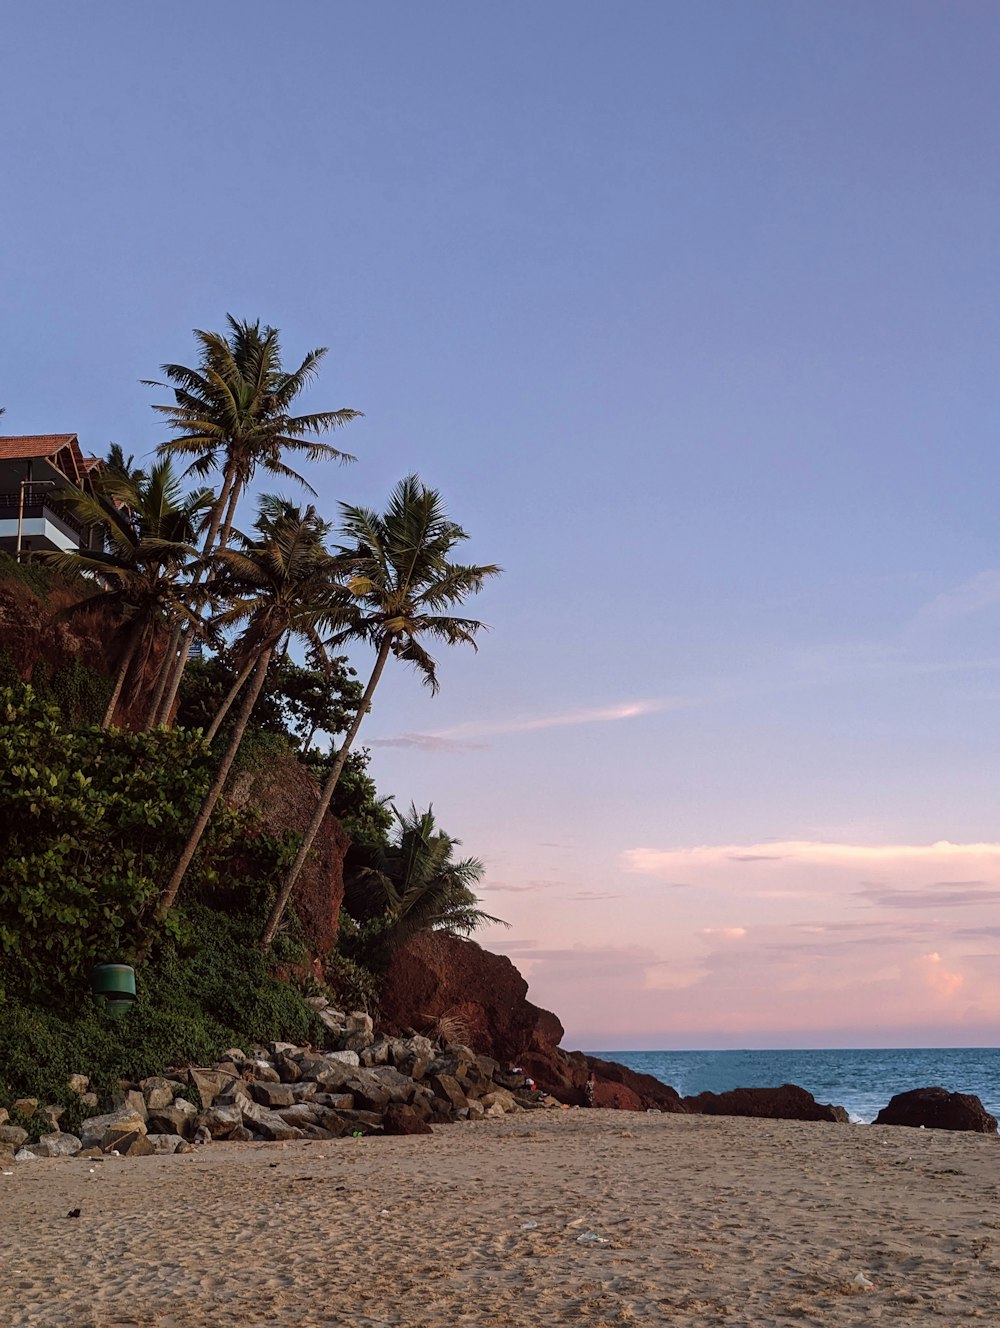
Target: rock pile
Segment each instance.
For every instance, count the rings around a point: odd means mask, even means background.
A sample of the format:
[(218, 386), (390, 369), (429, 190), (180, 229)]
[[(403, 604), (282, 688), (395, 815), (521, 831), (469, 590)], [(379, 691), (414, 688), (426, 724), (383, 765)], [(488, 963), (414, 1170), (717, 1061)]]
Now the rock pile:
[[(375, 1037), (371, 1017), (363, 1013), (343, 1014), (317, 998), (313, 1006), (332, 1034), (330, 1047), (321, 1051), (276, 1041), (266, 1048), (230, 1049), (213, 1066), (177, 1068), (120, 1089), (107, 1112), (84, 1119), (76, 1135), (59, 1131), (61, 1108), (43, 1107), (30, 1098), (11, 1105), (23, 1116), (43, 1115), (50, 1129), (30, 1145), (28, 1130), (9, 1123), (9, 1111), (0, 1107), (0, 1159), (112, 1154), (134, 1156), (185, 1151), (210, 1140), (256, 1140), (331, 1139), (344, 1135), (429, 1133), (432, 1125), (501, 1116), (514, 1111), (561, 1106), (557, 1100), (530, 1087), (522, 1071), (508, 1071), (499, 1062), (464, 1045), (444, 1043), (423, 1036)], [(82, 1094), (88, 1086), (84, 1076), (75, 1075), (69, 1087)]]

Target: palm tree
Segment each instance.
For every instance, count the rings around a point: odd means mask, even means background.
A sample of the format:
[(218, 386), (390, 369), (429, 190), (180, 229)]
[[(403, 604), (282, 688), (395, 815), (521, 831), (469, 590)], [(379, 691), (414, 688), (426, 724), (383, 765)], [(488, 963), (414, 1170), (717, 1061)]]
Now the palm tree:
[(327, 645), (365, 640), (375, 648), (376, 658), (366, 688), (320, 796), (319, 802), (294, 862), (280, 888), (262, 937), (263, 949), (270, 949), (293, 888), (321, 825), (351, 749), (390, 654), (415, 666), (433, 695), (438, 689), (435, 662), (422, 643), (421, 638), (473, 645), (483, 623), (441, 612), (459, 604), (501, 570), (497, 565), (459, 565), (448, 560), (452, 549), (468, 537), (464, 530), (446, 517), (438, 491), (424, 487), (417, 476), (409, 475), (395, 487), (385, 514), (341, 503), (342, 533), (348, 542), (338, 550), (349, 571), (348, 580), (351, 602), (342, 609), (340, 626)]
[(96, 608), (113, 612), (128, 623), (115, 681), (102, 726), (107, 729), (114, 719), (129, 670), (137, 655), (146, 660), (164, 627), (190, 615), (181, 576), (196, 552), (193, 544), (201, 516), (211, 502), (211, 492), (203, 488), (184, 495), (167, 459), (153, 467), (149, 474), (111, 469), (96, 478), (93, 495), (80, 491), (68, 491), (62, 498), (80, 522), (103, 526), (108, 551), (51, 552), (41, 555), (62, 572), (87, 574), (105, 586), (72, 606), (73, 612)]
[[(259, 467), (274, 475), (294, 479), (312, 492), (310, 484), (281, 460), (284, 453), (303, 453), (309, 460), (332, 459), (346, 462), (355, 458), (318, 439), (325, 431), (344, 426), (361, 413), (347, 408), (295, 416), (290, 413), (295, 400), (314, 377), (328, 349), (322, 347), (310, 351), (296, 370), (287, 372), (282, 365), (278, 330), (258, 322), (240, 321), (227, 314), (229, 335), (195, 329), (201, 353), (197, 369), (178, 364), (161, 365), (168, 383), (146, 380), (146, 386), (173, 388), (174, 405), (153, 405), (178, 436), (160, 445), (160, 452), (194, 458), (188, 469), (201, 477), (220, 469), (223, 480), (209, 523), (202, 554), (228, 544), (239, 498)], [(161, 709), (162, 719), (170, 714), (191, 644), (190, 634), (184, 638)]]
[(212, 598), (225, 599), (229, 606), (215, 617), (212, 625), (222, 628), (245, 622), (245, 631), (238, 645), (247, 680), (230, 739), (176, 867), (159, 900), (156, 919), (162, 920), (173, 906), (181, 884), (224, 787), (264, 681), (274, 649), (285, 633), (297, 634), (316, 647), (322, 646), (321, 631), (335, 619), (344, 595), (336, 576), (337, 564), (323, 544), (328, 528), (310, 506), (304, 514), (293, 508), (272, 522), (265, 515), (257, 522), (258, 542), (246, 541), (245, 549), (219, 548), (213, 557), (218, 569), (212, 585)]
[(382, 968), (394, 952), (423, 930), (434, 930), (467, 935), (486, 923), (509, 924), (481, 910), (474, 889), (486, 870), (476, 857), (453, 861), (453, 852), (460, 842), (436, 827), (432, 807), (421, 813), (412, 805), (406, 815), (393, 809), (398, 825), (394, 839), (361, 852), (365, 862), (345, 879), (344, 909), (362, 925), (363, 962), (374, 969)]

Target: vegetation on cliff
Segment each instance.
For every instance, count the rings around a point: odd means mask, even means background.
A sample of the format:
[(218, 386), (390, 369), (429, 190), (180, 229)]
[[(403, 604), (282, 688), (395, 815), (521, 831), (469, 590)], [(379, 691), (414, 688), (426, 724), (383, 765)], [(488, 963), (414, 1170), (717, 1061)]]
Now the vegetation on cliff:
[[(456, 564), (448, 555), (467, 533), (447, 517), (440, 496), (411, 475), (394, 490), (385, 515), (339, 503), (339, 531), (316, 510), (275, 496), (260, 497), (250, 533), (240, 531), (240, 505), (257, 470), (306, 483), (282, 459), (289, 450), (315, 460), (349, 458), (319, 437), (357, 417), (353, 409), (292, 416), (293, 402), (319, 366), (322, 348), (286, 373), (275, 329), (230, 319), (228, 334), (198, 332), (199, 365), (163, 365), (175, 404), (156, 407), (176, 433), (147, 472), (115, 447), (80, 515), (105, 526), (106, 550), (0, 566), (0, 595), (5, 578), (37, 628), (34, 647), (11, 624), (25, 614), (0, 614), (0, 1002), (0, 1100), (19, 1090), (62, 1101), (65, 1077), (83, 1064), (99, 1084), (214, 1055), (232, 1043), (320, 1036), (301, 994), (326, 981), (332, 998), (373, 1002), (388, 953), (424, 926), (468, 932), (488, 917), (477, 909), (475, 860), (452, 862), (453, 839), (435, 827), (430, 812), (395, 819), (366, 772), (367, 754), (351, 748), (387, 660), (407, 661), (436, 691), (436, 667), (424, 639), (473, 644), (483, 624), (455, 613), (499, 568)], [(296, 889), (329, 809), (355, 839), (356, 919), (345, 913), (338, 947), (318, 954), (298, 915)], [(266, 826), (260, 810), (234, 796), (236, 784), (253, 766), (292, 761), (313, 792), (314, 811), (296, 828)], [(127, 1019), (111, 1025), (88, 1002), (89, 968), (106, 961), (137, 964), (141, 999)], [(338, 651), (350, 642), (369, 642), (376, 656), (364, 690)], [(434, 869), (406, 878), (393, 871), (410, 834)], [(189, 468), (200, 481), (218, 475), (218, 486), (184, 490), (170, 466), (175, 455), (195, 458)], [(302, 662), (289, 653), (297, 638), (307, 650)]]

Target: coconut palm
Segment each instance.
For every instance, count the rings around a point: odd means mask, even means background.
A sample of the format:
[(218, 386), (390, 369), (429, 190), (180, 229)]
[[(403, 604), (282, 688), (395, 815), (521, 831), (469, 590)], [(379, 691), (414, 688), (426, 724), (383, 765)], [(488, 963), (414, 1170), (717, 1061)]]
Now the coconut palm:
[[(203, 553), (228, 544), (239, 498), (259, 467), (274, 475), (293, 479), (313, 493), (307, 481), (282, 460), (285, 453), (303, 454), (308, 460), (332, 459), (344, 462), (355, 459), (320, 439), (320, 435), (356, 419), (361, 413), (348, 408), (297, 415), (290, 414), (296, 399), (315, 376), (327, 349), (322, 347), (309, 352), (295, 371), (286, 371), (282, 365), (278, 330), (258, 322), (240, 321), (227, 314), (228, 334), (194, 330), (201, 353), (197, 369), (174, 363), (161, 366), (168, 383), (147, 380), (146, 385), (173, 389), (174, 405), (153, 405), (178, 436), (160, 445), (160, 452), (192, 459), (188, 471), (201, 476), (220, 470), (223, 480), (208, 524)], [(161, 709), (161, 718), (170, 714), (192, 641), (189, 635), (183, 641)]]
[[(116, 714), (130, 667), (137, 658), (145, 664), (164, 629), (192, 615), (186, 603), (185, 569), (196, 555), (194, 544), (201, 518), (211, 503), (211, 492), (203, 488), (184, 495), (168, 460), (161, 461), (146, 474), (112, 469), (96, 477), (93, 494), (68, 490), (61, 498), (83, 524), (103, 526), (108, 550), (49, 552), (41, 555), (59, 570), (95, 577), (102, 587), (72, 606), (72, 613), (96, 607), (124, 619), (126, 625), (117, 673), (102, 725), (109, 728)], [(141, 684), (142, 670), (133, 670), (136, 685)]]
[(502, 569), (495, 565), (459, 565), (448, 560), (453, 548), (468, 537), (461, 527), (447, 518), (438, 491), (426, 488), (414, 474), (397, 484), (384, 516), (364, 508), (341, 504), (343, 543), (338, 550), (347, 567), (350, 602), (341, 609), (339, 626), (328, 643), (331, 647), (364, 640), (375, 649), (376, 657), (365, 691), (329, 775), (295, 861), (283, 881), (262, 936), (263, 948), (270, 948), (297, 879), (325, 815), (351, 749), (390, 654), (414, 666), (434, 694), (438, 689), (435, 661), (422, 643), (425, 639), (473, 645), (483, 623), (444, 612), (483, 588), (484, 582)]
[(361, 851), (362, 864), (345, 877), (344, 909), (362, 925), (360, 947), (366, 967), (382, 968), (394, 952), (421, 931), (432, 930), (467, 935), (486, 923), (510, 925), (480, 909), (474, 889), (484, 874), (483, 862), (471, 857), (455, 861), (452, 855), (460, 842), (436, 826), (432, 808), (420, 813), (412, 804), (407, 814), (393, 810), (398, 823), (394, 839)]
[(246, 624), (236, 650), (243, 663), (246, 682), (227, 746), (176, 867), (160, 898), (156, 916), (161, 921), (169, 912), (226, 781), (262, 687), (275, 647), (287, 632), (302, 637), (313, 647), (322, 648), (322, 632), (337, 616), (344, 594), (336, 578), (337, 564), (324, 545), (327, 528), (311, 506), (303, 514), (294, 508), (272, 521), (263, 516), (257, 523), (257, 541), (246, 540), (243, 548), (219, 548), (213, 557), (217, 570), (212, 583), (212, 599), (224, 601), (228, 606), (214, 617), (213, 626), (221, 629)]

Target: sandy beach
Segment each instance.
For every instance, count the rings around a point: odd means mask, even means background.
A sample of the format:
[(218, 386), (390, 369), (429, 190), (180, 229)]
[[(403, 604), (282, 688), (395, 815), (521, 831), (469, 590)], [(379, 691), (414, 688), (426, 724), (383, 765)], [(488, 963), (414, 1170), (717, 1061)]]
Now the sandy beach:
[[(331, 1142), (210, 1145), (191, 1155), (96, 1161), (52, 1159), (20, 1164), (0, 1179), (4, 1217), (0, 1323), (68, 1328), (203, 1328), (280, 1323), (304, 1328), (588, 1324), (768, 1325), (943, 1324), (1000, 1320), (1000, 1140), (982, 1136), (921, 1130), (573, 1110), (527, 1113), (472, 1125), (440, 1126), (431, 1138), (347, 1138)], [(855, 1286), (859, 1272), (875, 1285)]]

